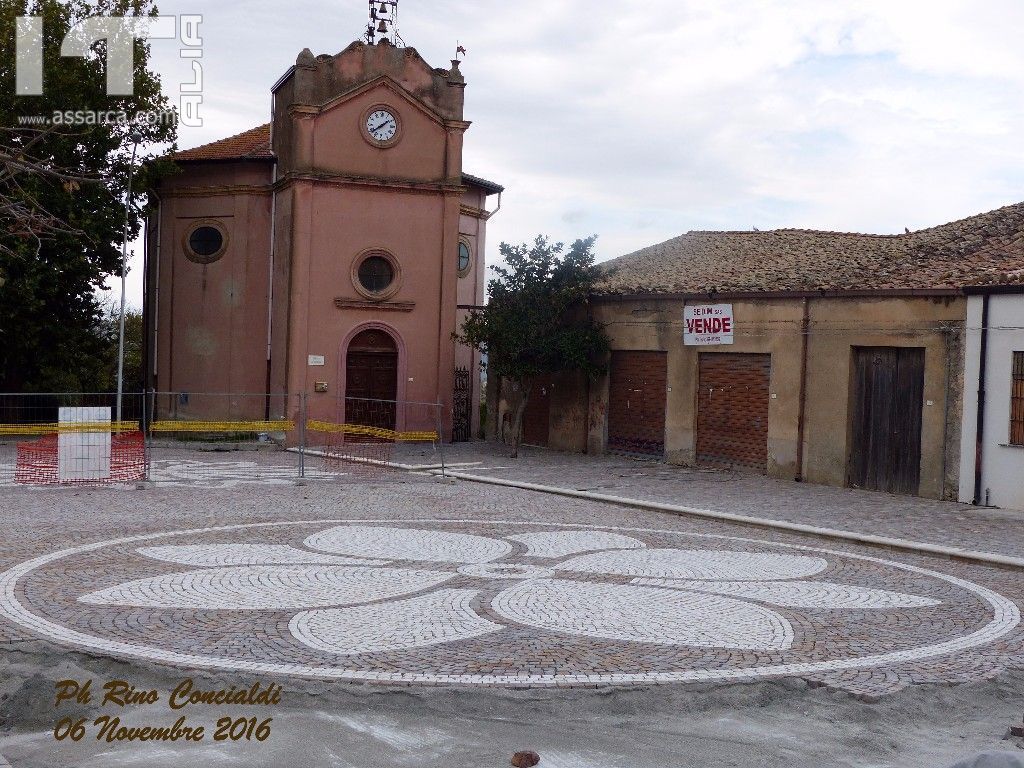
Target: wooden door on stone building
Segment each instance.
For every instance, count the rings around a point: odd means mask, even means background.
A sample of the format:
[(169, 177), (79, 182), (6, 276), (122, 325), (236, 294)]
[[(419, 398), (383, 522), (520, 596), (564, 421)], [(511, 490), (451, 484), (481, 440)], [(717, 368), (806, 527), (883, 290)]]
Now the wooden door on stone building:
[(361, 332), (351, 341), (347, 352), (345, 386), (345, 409), (344, 418), (347, 423), (395, 430), (396, 417), (397, 377), (397, 349), (394, 339), (384, 331), (372, 329)]
[(902, 494), (915, 494), (919, 493), (925, 356), (924, 348), (866, 347), (854, 348), (851, 445), (848, 474), (849, 484), (853, 487)]

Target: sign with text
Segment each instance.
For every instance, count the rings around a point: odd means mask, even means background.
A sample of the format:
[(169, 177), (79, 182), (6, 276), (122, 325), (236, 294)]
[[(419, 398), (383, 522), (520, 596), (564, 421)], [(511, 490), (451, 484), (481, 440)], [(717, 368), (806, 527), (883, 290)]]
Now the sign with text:
[(733, 344), (734, 323), (733, 312), (733, 304), (717, 304), (715, 305), (689, 305), (684, 308), (684, 343), (688, 346), (721, 345)]

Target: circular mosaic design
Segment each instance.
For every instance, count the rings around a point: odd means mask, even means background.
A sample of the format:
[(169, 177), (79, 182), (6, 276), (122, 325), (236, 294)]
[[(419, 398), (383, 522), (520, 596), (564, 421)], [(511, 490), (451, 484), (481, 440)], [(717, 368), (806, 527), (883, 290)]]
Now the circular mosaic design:
[(746, 679), (887, 666), (948, 655), (993, 642), (1018, 626), (1021, 615), (1012, 601), (982, 586), (930, 570), (867, 556), (747, 538), (647, 529), (496, 521), (374, 520), (257, 523), (133, 536), (71, 548), (30, 560), (0, 574), (0, 614), (38, 634), (60, 643), (182, 666), (374, 682), (528, 685), (613, 684)]

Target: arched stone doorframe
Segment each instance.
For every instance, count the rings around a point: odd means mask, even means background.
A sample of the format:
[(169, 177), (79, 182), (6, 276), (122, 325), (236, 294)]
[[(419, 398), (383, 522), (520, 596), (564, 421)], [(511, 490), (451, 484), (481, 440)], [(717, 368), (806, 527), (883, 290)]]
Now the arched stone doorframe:
[[(394, 328), (388, 324), (376, 321), (369, 321), (354, 326), (346, 335), (340, 345), (339, 366), (339, 392), (340, 418), (344, 422), (345, 414), (345, 405), (347, 393), (347, 366), (348, 352), (352, 341), (361, 333), (368, 330), (379, 330), (388, 334), (395, 343), (397, 352), (396, 377), (396, 398), (399, 402), (406, 400), (407, 369), (407, 354), (405, 345), (400, 333)], [(405, 431), (405, 420), (406, 416), (403, 408), (396, 408), (396, 431)]]

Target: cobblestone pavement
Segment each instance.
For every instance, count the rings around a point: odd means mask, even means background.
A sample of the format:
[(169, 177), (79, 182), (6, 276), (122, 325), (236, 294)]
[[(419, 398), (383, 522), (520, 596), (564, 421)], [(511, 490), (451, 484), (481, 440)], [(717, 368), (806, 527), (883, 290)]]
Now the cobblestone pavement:
[(554, 686), (731, 681), (795, 677), (875, 697), (914, 683), (957, 683), (989, 678), (1024, 662), (1024, 636), (1018, 623), (1024, 573), (744, 527), (466, 482), (448, 483), (417, 474), (393, 473), (379, 482), (314, 481), (309, 485), (159, 486), (149, 489), (0, 490), (0, 515), (5, 545), (0, 556), (0, 641), (12, 649), (24, 641), (179, 667), (391, 684)]
[[(751, 516), (1024, 558), (1024, 512), (981, 508), (926, 499), (778, 480), (744, 472), (686, 468), (626, 457), (596, 457), (525, 447), (516, 461), (508, 458), (506, 448), (482, 442), (446, 447), (446, 456), (461, 472), (644, 500), (676, 504)], [(434, 461), (431, 451), (408, 445), (395, 454), (396, 460), (414, 464)]]

